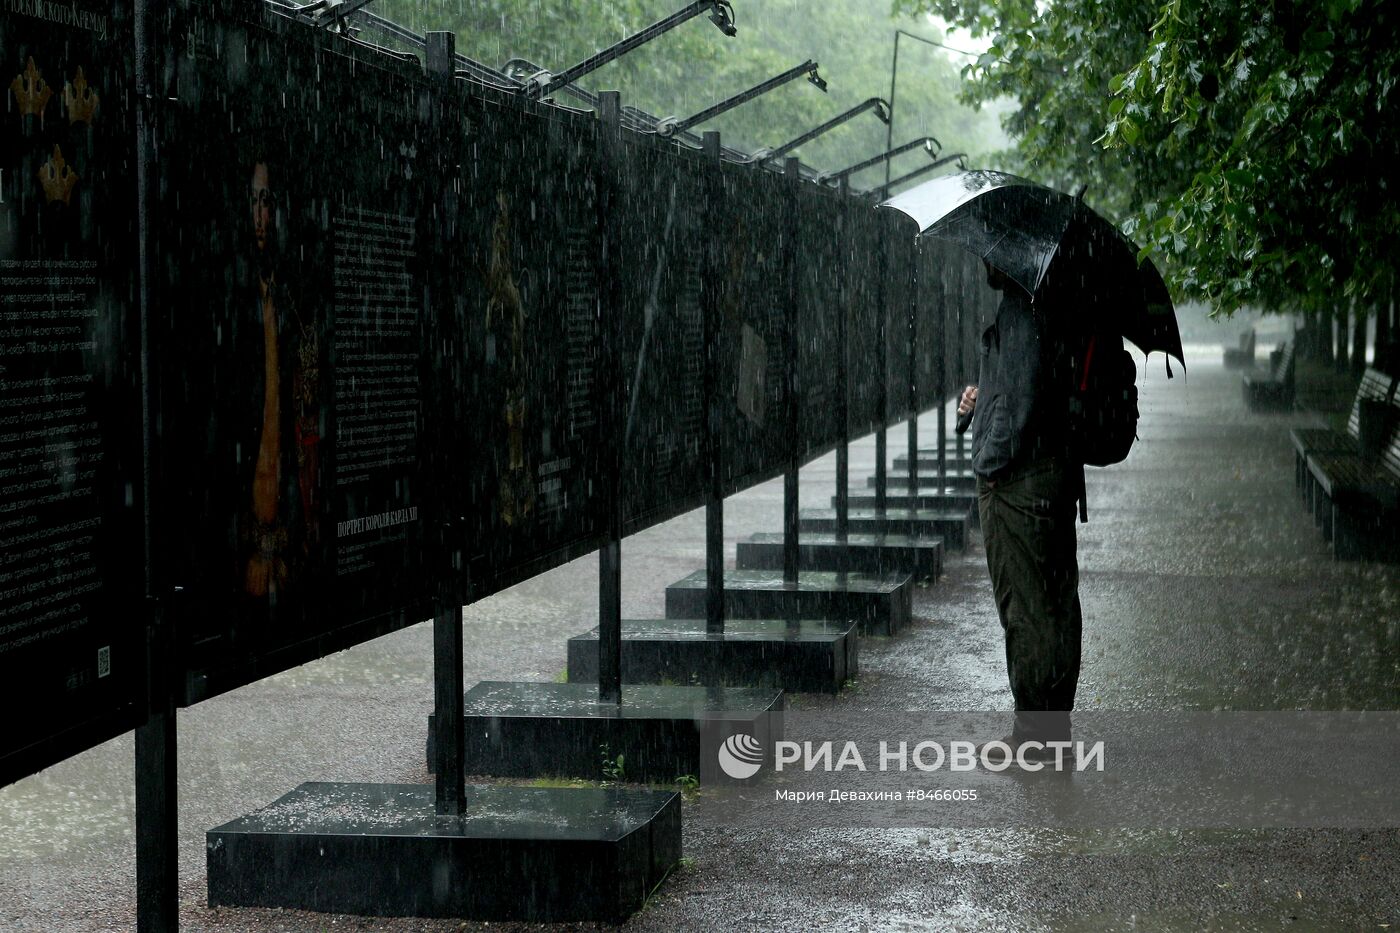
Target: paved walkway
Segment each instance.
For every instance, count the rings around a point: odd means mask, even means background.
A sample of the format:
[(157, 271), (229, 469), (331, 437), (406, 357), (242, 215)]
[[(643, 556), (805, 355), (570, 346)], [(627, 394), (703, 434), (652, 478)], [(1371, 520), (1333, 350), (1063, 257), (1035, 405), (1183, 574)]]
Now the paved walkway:
[[(1080, 559), (1086, 624), (1081, 709), (1400, 709), (1400, 567), (1333, 563), (1294, 494), (1287, 428), (1301, 416), (1252, 416), (1242, 410), (1237, 377), (1222, 371), (1214, 350), (1191, 360), (1188, 376), (1167, 382), (1158, 357), (1144, 376), (1140, 440), (1127, 464), (1090, 475), (1090, 524), (1081, 527)], [(703, 793), (686, 808), (686, 862), (626, 930), (1202, 929), (1377, 929), (1400, 924), (1400, 831), (1127, 832), (814, 830), (791, 824), (741, 834), (724, 828)], [(422, 781), (425, 720), (431, 706), (431, 631), (422, 625), (202, 704), (180, 715), (181, 875), (185, 930), (458, 930), (457, 922), (385, 921), (257, 911), (211, 911), (203, 906), (203, 830), (271, 801), (303, 780)], [(132, 743), (127, 735), (0, 792), (0, 930), (126, 930), (133, 916)], [(797, 708), (829, 704), (854, 709), (1005, 709), (1009, 705), (1000, 640), (979, 543), (952, 558), (943, 582), (915, 595), (916, 625), (898, 638), (865, 640), (858, 685), (840, 698), (794, 697)], [(554, 679), (564, 665), (564, 638), (590, 626), (596, 600), (596, 563), (585, 558), (468, 609), (466, 679)], [(663, 586), (703, 565), (703, 516), (698, 511), (628, 540), (624, 548), (624, 612), (630, 616), (661, 612)], [(729, 539), (781, 527), (780, 481), (729, 500)], [(833, 456), (803, 470), (803, 505), (825, 505), (834, 474)], [(866, 439), (852, 450), (852, 474), (858, 484), (873, 469), (873, 444)]]

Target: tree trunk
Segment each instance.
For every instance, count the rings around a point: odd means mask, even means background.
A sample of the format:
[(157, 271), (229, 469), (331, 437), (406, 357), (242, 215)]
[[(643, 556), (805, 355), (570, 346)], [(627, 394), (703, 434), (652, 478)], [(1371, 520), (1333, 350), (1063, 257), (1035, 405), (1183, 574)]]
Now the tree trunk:
[(1315, 346), (1318, 361), (1324, 364), (1330, 364), (1333, 359), (1333, 332), (1334, 324), (1331, 316), (1318, 312), (1317, 319), (1317, 328), (1315, 338)]
[(1390, 337), (1390, 343), (1386, 360), (1386, 372), (1392, 376), (1400, 371), (1400, 308), (1392, 295), (1388, 303), (1388, 312), (1391, 318)]
[(1391, 341), (1388, 358), (1389, 362), (1387, 372), (1393, 376), (1400, 371), (1400, 306), (1392, 295), (1389, 305), (1389, 309), (1391, 317)]
[(1335, 333), (1336, 342), (1334, 358), (1335, 371), (1339, 373), (1346, 373), (1348, 366), (1348, 328), (1349, 318), (1345, 308), (1339, 307), (1335, 313), (1336, 328)]
[(1373, 361), (1376, 368), (1381, 369), (1385, 368), (1390, 357), (1391, 337), (1391, 310), (1387, 302), (1381, 302), (1375, 309), (1375, 327)]
[(1367, 365), (1366, 355), (1368, 323), (1366, 311), (1359, 303), (1353, 302), (1353, 333), (1351, 367), (1352, 373), (1360, 379)]

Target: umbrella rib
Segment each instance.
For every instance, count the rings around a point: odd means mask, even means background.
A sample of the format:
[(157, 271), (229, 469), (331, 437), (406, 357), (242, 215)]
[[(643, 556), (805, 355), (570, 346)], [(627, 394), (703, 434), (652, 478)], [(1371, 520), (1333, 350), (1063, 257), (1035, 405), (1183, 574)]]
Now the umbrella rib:
[(986, 259), (987, 254), (988, 255), (999, 246), (1002, 241), (1009, 235), (1009, 230), (1001, 234), (985, 251), (980, 258)]

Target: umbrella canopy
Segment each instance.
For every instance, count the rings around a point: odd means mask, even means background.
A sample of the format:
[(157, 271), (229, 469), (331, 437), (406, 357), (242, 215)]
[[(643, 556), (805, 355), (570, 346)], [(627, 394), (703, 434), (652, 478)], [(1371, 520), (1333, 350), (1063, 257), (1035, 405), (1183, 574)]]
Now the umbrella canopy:
[(902, 193), (880, 205), (904, 213), (917, 223), (921, 234), (952, 241), (985, 260), (1038, 299), (1045, 297), (1083, 317), (1096, 327), (1110, 328), (1146, 352), (1161, 351), (1183, 359), (1181, 340), (1170, 296), (1160, 274), (1150, 260), (1137, 261), (1137, 248), (1109, 222), (1074, 197), (1011, 174), (987, 171), (970, 171), (939, 177)]

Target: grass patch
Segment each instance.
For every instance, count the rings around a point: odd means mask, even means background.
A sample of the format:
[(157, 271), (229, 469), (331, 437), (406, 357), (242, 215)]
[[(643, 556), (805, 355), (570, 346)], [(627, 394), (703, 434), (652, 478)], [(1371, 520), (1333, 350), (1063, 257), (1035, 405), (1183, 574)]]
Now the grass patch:
[(531, 787), (561, 789), (561, 788), (573, 788), (596, 787), (596, 782), (590, 782), (583, 779), (557, 776), (535, 778), (526, 785)]

